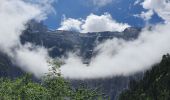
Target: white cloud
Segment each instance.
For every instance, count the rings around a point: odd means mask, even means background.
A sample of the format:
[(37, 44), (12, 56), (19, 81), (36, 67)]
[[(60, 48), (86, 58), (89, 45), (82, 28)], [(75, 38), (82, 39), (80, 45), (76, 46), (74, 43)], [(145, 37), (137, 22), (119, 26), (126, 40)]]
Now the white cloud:
[(124, 23), (119, 23), (114, 20), (111, 16), (111, 15), (107, 13), (105, 14), (100, 16), (93, 14), (89, 14), (91, 15), (87, 16), (87, 18), (83, 20), (84, 19), (75, 19), (69, 18), (62, 21), (64, 22), (61, 22), (61, 27), (57, 29), (62, 30), (68, 30), (72, 29), (81, 30), (79, 31), (83, 33), (90, 32), (94, 32), (109, 31), (119, 31), (119, 32), (124, 30), (125, 28), (130, 27), (128, 24)]
[(12, 61), (18, 65), (24, 70), (31, 72), (38, 77), (41, 74), (42, 75), (45, 71), (48, 72), (48, 68), (46, 60), (47, 60), (47, 53), (45, 49), (43, 48), (37, 47), (34, 49), (30, 49), (25, 45), (21, 45), (20, 40), (20, 35), (21, 35), (23, 30), (25, 30), (26, 26), (25, 27), (26, 23), (33, 19), (40, 20), (46, 18), (46, 14), (47, 8), (51, 7), (49, 6), (51, 4), (45, 3), (50, 7), (43, 6), (39, 5), (38, 3), (36, 4), (29, 3), (22, 0), (1, 0), (0, 3), (0, 48), (1, 52), (5, 53), (10, 57)]
[(83, 26), (82, 24), (82, 30), (83, 28), (82, 32), (94, 32), (109, 31), (122, 31), (126, 28), (130, 26), (127, 24), (119, 23), (112, 19), (111, 15), (109, 14), (105, 14), (100, 16), (92, 14), (88, 16), (84, 22)]
[(140, 0), (136, 0), (134, 3), (134, 5), (136, 5), (140, 3), (142, 1)]
[(156, 12), (159, 16), (167, 22), (170, 22), (170, 4), (169, 0), (144, 0), (144, 2), (142, 4), (143, 8), (150, 10), (152, 10)]
[(141, 16), (141, 18), (145, 19), (147, 21), (151, 19), (154, 13), (152, 10), (150, 10), (146, 12), (142, 12), (140, 16)]
[(94, 4), (93, 5), (100, 7), (105, 6), (111, 3), (113, 0), (92, 0), (90, 1)]
[(153, 10), (149, 10), (145, 12), (141, 12), (141, 14), (139, 14), (133, 15), (136, 17), (138, 17), (144, 19), (145, 21), (149, 21), (152, 17), (154, 14)]
[(61, 27), (57, 29), (60, 30), (66, 30), (77, 31), (81, 31), (81, 27), (82, 23), (80, 20), (78, 20), (71, 18), (66, 19), (68, 18), (64, 18), (64, 19), (61, 23)]
[[(24, 24), (26, 24), (26, 21), (31, 19), (32, 18), (37, 16), (40, 15), (41, 11), (36, 9), (36, 7), (33, 7), (30, 5), (29, 4), (27, 5), (23, 2), (19, 0), (14, 1), (10, 0), (1, 0), (0, 5), (0, 20), (1, 24), (0, 25), (1, 29), (0, 43), (1, 48), (9, 48), (15, 45), (19, 42), (19, 36), (22, 34), (21, 31), (22, 30), (25, 28)], [(31, 14), (30, 12), (31, 10)]]

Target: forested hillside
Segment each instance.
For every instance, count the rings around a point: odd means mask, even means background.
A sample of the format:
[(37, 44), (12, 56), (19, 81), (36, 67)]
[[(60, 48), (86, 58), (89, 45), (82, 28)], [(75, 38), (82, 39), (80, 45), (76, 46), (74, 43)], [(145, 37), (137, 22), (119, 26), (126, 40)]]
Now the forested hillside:
[(138, 82), (137, 82), (133, 80), (130, 82), (129, 89), (124, 91), (120, 96), (119, 100), (170, 100), (170, 55), (168, 54), (166, 55), (164, 55), (161, 62), (153, 67), (151, 70), (146, 72), (142, 80)]

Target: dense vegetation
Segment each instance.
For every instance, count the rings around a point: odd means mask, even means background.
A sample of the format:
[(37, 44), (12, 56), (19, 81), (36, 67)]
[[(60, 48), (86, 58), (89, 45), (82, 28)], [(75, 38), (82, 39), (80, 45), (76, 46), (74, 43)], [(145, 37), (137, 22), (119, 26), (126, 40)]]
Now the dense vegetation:
[(85, 87), (82, 85), (78, 88), (74, 88), (62, 77), (57, 69), (57, 65), (52, 68), (52, 70), (46, 76), (42, 78), (42, 80), (38, 82), (32, 81), (32, 75), (28, 74), (27, 74), (21, 77), (14, 79), (4, 78), (4, 77), (0, 79), (0, 100), (95, 100), (95, 99), (99, 100), (103, 100), (104, 98), (102, 94), (97, 91), (99, 90), (95, 89), (89, 89)]
[(168, 54), (166, 55), (164, 55), (161, 62), (153, 67), (151, 70), (146, 72), (142, 80), (137, 82), (137, 81), (132, 80), (130, 83), (129, 88), (130, 89), (126, 90), (121, 94), (119, 99), (122, 100), (170, 100), (170, 55)]

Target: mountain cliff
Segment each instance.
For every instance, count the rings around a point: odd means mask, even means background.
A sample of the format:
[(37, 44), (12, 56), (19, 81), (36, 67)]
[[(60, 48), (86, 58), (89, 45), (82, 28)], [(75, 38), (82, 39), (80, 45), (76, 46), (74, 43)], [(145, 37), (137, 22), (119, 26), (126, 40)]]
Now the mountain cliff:
[[(24, 44), (28, 42), (30, 42), (36, 45), (40, 45), (46, 47), (49, 51), (50, 56), (54, 58), (56, 57), (67, 56), (67, 53), (71, 51), (73, 52), (77, 52), (79, 56), (83, 57), (82, 58), (84, 63), (89, 63), (91, 57), (95, 54), (93, 50), (96, 46), (97, 45), (108, 39), (117, 38), (121, 38), (128, 41), (131, 40), (135, 39), (139, 36), (140, 28), (128, 28), (126, 29), (122, 32), (108, 32), (88, 33), (83, 33), (67, 31), (57, 30), (50, 30), (41, 23), (38, 23), (32, 22), (28, 24), (28, 28), (24, 31), (22, 36), (21, 37), (21, 43)], [(132, 76), (127, 77), (119, 76), (105, 79), (85, 80), (70, 80), (73, 86), (75, 87), (79, 84), (82, 83), (86, 84), (89, 88), (94, 88), (99, 87), (105, 93), (112, 98), (110, 99), (112, 100), (117, 99), (118, 95), (123, 90), (127, 88), (128, 86), (129, 81), (133, 79), (136, 80), (140, 79), (142, 76), (141, 72), (139, 74)], [(0, 70), (0, 77), (4, 76), (13, 78), (21, 75), (25, 73), (24, 72), (13, 64), (7, 56), (1, 53), (0, 56), (0, 65), (1, 63)]]
[(49, 54), (50, 52), (50, 56), (54, 57), (58, 57), (62, 56), (68, 52), (69, 51), (79, 51), (79, 55), (85, 58), (89, 58), (92, 56), (94, 47), (100, 43), (108, 39), (117, 38), (121, 38), (128, 41), (128, 40), (132, 40), (137, 38), (139, 34), (140, 30), (141, 32), (140, 28), (133, 28), (133, 27), (125, 29), (123, 32), (102, 32), (86, 33), (82, 33), (69, 31), (55, 30), (49, 30), (44, 26), (42, 24), (34, 23), (28, 25), (28, 29), (23, 32), (25, 33), (21, 36), (21, 40), (23, 44), (27, 42), (29, 42), (33, 43), (37, 45), (42, 45), (50, 49)]

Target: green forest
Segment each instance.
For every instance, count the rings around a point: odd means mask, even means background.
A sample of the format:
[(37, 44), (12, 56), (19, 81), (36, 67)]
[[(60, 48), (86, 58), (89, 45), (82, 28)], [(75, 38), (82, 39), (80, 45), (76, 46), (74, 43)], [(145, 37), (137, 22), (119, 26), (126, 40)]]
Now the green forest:
[(129, 89), (126, 90), (121, 94), (119, 99), (122, 100), (170, 100), (170, 55), (168, 54), (166, 55), (164, 55), (161, 62), (152, 67), (152, 69), (146, 72), (145, 73), (143, 79), (139, 81), (131, 80), (130, 84), (129, 85)]

